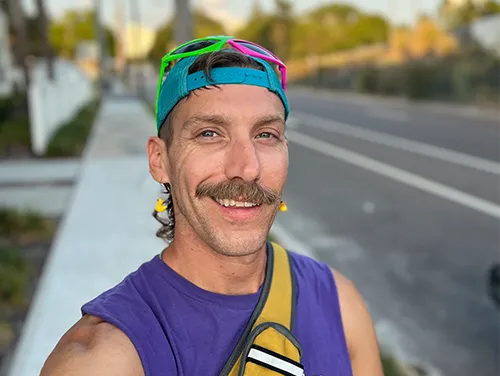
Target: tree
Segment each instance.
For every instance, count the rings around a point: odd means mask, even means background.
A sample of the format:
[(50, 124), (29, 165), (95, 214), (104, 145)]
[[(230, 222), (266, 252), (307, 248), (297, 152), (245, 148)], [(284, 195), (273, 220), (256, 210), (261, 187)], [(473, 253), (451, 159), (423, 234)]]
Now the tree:
[(367, 15), (360, 15), (357, 22), (352, 27), (350, 33), (353, 45), (366, 45), (379, 43), (387, 41), (389, 33), (389, 24), (385, 19), (379, 16)]
[(273, 26), (276, 21), (276, 16), (268, 14), (262, 13), (260, 14), (253, 14), (247, 23), (235, 33), (237, 37), (251, 41), (261, 45), (271, 51), (275, 50), (274, 49), (274, 44), (271, 37), (271, 34)]
[(150, 60), (159, 62), (164, 55), (172, 48), (169, 47), (173, 46), (174, 37), (173, 32), (173, 26), (171, 22), (169, 22), (162, 26), (157, 30), (154, 43), (148, 55), (148, 59)]
[(38, 30), (42, 40), (44, 55), (47, 60), (47, 66), (49, 79), (53, 80), (54, 78), (53, 51), (48, 38), (48, 25), (46, 13), (45, 8), (44, 0), (36, 0), (37, 10), (37, 18)]
[[(151, 49), (148, 55), (148, 58), (153, 61), (160, 61), (165, 54), (175, 46), (174, 33), (173, 20), (169, 20), (157, 30), (155, 40)], [(204, 37), (210, 35), (222, 35), (226, 33), (222, 24), (206, 15), (200, 10), (195, 10), (193, 16), (195, 27), (194, 33), (196, 38)]]
[(25, 19), (21, 5), (17, 0), (7, 0), (9, 18), (15, 35), (14, 44), (14, 55), (18, 63), (22, 66), (26, 85), (29, 85), (30, 81), (30, 75), (29, 68), (27, 64), (28, 50), (28, 42)]
[(276, 21), (273, 26), (273, 33), (272, 38), (274, 46), (274, 52), (284, 61), (289, 59), (291, 47), (291, 30), (294, 25), (294, 21), (292, 11), (292, 4), (287, 0), (275, 0), (277, 10)]
[(469, 24), (482, 17), (500, 13), (500, 4), (496, 1), (487, 1), (481, 4), (478, 4), (472, 0), (468, 0), (463, 4), (457, 6), (449, 0), (443, 0), (439, 8), (439, 15), (444, 26), (449, 29), (458, 28)]
[[(83, 11), (75, 11), (71, 10), (66, 12), (62, 18), (52, 23), (49, 34), (51, 43), (58, 54), (70, 58), (74, 58), (75, 50), (78, 43), (91, 40), (96, 40), (96, 32), (94, 19), (95, 15), (94, 11), (87, 10)], [(113, 32), (107, 27), (103, 27), (105, 42), (104, 42), (107, 47), (107, 53), (111, 56), (115, 56), (115, 45)]]
[(488, 1), (481, 7), (480, 12), (481, 16), (488, 16), (498, 14), (500, 13), (500, 5), (498, 1)]
[(292, 31), (292, 56), (298, 58), (305, 55), (321, 55), (339, 51), (351, 49), (365, 45), (379, 43), (387, 41), (389, 30), (389, 24), (385, 19), (379, 16), (364, 13), (350, 5), (336, 4), (329, 4), (316, 8), (303, 17), (298, 19)]

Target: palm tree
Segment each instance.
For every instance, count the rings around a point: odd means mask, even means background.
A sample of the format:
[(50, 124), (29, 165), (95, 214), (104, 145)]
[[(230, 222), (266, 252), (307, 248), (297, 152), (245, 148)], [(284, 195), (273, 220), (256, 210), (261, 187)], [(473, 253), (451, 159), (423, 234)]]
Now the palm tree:
[(40, 34), (42, 39), (44, 54), (47, 60), (48, 74), (49, 79), (53, 81), (54, 77), (53, 53), (48, 37), (48, 25), (46, 13), (45, 8), (44, 0), (36, 0), (37, 9), (38, 13), (37, 20), (38, 25)]
[(27, 62), (28, 52), (28, 41), (24, 16), (22, 8), (19, 0), (7, 0), (8, 11), (9, 17), (9, 21), (12, 26), (15, 36), (15, 53), (18, 62), (21, 66), (23, 70), (26, 88), (28, 87), (30, 82), (30, 74)]

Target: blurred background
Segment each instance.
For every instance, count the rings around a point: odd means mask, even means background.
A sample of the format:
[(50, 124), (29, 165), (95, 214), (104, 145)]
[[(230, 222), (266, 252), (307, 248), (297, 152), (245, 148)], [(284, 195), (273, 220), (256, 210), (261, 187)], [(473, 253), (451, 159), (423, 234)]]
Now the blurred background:
[[(277, 54), (288, 66), (288, 93), (292, 109), (287, 131), (290, 142), (290, 170), (285, 196), (290, 211), (278, 216), (270, 236), (291, 249), (328, 263), (354, 281), (366, 301), (373, 318), (381, 346), (386, 375), (416, 375), (491, 376), (499, 374), (500, 140), (500, 2), (483, 0), (237, 0), (0, 0), (0, 376), (35, 376), (58, 339), (78, 317), (80, 305), (124, 278), (163, 246), (150, 240), (157, 228), (150, 214), (159, 189), (151, 184), (145, 159), (145, 142), (154, 132), (154, 106), (161, 58), (175, 46), (196, 37), (227, 34), (257, 42)], [(119, 199), (131, 203), (123, 209)]]

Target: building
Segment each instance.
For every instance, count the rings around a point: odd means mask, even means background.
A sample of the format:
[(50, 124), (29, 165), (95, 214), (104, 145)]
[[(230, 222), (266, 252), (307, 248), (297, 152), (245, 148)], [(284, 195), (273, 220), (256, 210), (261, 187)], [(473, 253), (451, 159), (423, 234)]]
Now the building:
[(95, 80), (98, 76), (99, 70), (99, 54), (97, 42), (93, 40), (86, 40), (88, 41), (83, 41), (78, 44), (75, 49), (75, 62), (79, 67), (91, 80)]
[(126, 28), (124, 37), (122, 41), (123, 45), (124, 53), (127, 59), (141, 59), (147, 57), (148, 54), (154, 43), (156, 37), (156, 33), (154, 29), (131, 23)]

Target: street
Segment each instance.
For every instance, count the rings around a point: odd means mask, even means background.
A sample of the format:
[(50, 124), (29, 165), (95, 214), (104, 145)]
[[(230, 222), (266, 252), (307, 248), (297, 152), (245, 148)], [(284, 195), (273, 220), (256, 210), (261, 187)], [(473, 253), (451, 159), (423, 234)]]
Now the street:
[(301, 91), (289, 91), (293, 117), (290, 121), (290, 171), (285, 196), (290, 211), (276, 219), (280, 228), (293, 235), (292, 244), (344, 273), (356, 284), (367, 303), (374, 319), (380, 339), (405, 357), (433, 365), (445, 375), (498, 375), (499, 331), (498, 311), (486, 295), (486, 271), (499, 256), (499, 127), (496, 121), (435, 113), (410, 107), (401, 109), (378, 103), (363, 103), (335, 97), (326, 97)]
[[(422, 365), (435, 374), (466, 376), (473, 374), (484, 376), (498, 375), (499, 331), (499, 312), (488, 297), (486, 274), (489, 267), (499, 259), (499, 174), (499, 122), (485, 116), (434, 110), (421, 106), (316, 93), (301, 89), (291, 89), (288, 93), (292, 110), (287, 132), (290, 143), (290, 172), (284, 196), (290, 211), (278, 215), (274, 228), (276, 235), (293, 251), (307, 254), (329, 264), (355, 282), (370, 309), (381, 343), (402, 358)], [(155, 91), (148, 90), (153, 101)]]

